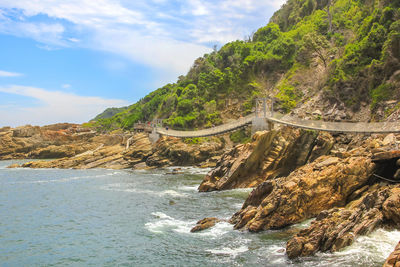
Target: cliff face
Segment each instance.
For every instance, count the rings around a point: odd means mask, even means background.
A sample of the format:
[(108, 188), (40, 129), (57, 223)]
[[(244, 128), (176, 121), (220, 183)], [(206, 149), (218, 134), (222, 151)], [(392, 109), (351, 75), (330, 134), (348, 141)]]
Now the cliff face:
[(216, 168), (209, 172), (199, 187), (199, 191), (205, 191), (222, 190), (235, 188), (254, 187), (258, 185), (262, 182), (287, 175), (298, 167), (314, 160), (318, 157), (329, 152), (333, 145), (333, 139), (329, 134), (284, 127), (282, 129), (256, 133), (253, 137), (253, 142), (244, 145), (240, 145), (223, 155)]

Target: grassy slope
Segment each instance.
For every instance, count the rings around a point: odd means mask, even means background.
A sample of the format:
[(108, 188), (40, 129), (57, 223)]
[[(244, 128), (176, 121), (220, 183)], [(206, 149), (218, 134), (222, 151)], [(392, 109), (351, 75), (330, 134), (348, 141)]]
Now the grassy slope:
[(385, 101), (392, 99), (399, 99), (400, 67), (400, 0), (332, 0), (331, 12), (332, 32), (330, 29), (327, 11), (328, 0), (290, 0), (274, 15), (268, 25), (258, 30), (250, 40), (229, 42), (220, 49), (197, 59), (186, 76), (179, 76), (178, 81), (158, 89), (111, 118), (99, 119), (94, 125), (102, 129), (111, 130), (118, 128), (130, 129), (136, 121), (143, 121), (155, 118), (164, 118), (169, 125), (175, 128), (192, 128), (208, 126), (221, 123), (227, 118), (251, 113), (255, 97), (273, 95), (278, 101), (276, 107), (284, 112), (288, 112), (322, 90), (324, 97), (344, 104), (355, 112), (359, 109), (361, 102), (369, 103), (372, 111), (383, 107)]

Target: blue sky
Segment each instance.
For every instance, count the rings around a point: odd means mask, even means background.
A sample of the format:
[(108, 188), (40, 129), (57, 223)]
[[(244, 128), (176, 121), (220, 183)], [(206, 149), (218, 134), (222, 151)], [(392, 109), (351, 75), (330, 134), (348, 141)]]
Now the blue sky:
[(108, 107), (117, 107), (132, 104), (148, 93), (167, 83), (176, 81), (178, 76), (186, 74), (195, 59), (211, 51), (214, 45), (220, 46), (230, 41), (244, 38), (260, 27), (266, 25), (271, 15), (283, 4), (284, 0), (146, 0), (0, 0), (0, 126), (15, 126), (28, 124), (42, 125), (60, 122), (70, 122), (81, 123), (87, 121)]

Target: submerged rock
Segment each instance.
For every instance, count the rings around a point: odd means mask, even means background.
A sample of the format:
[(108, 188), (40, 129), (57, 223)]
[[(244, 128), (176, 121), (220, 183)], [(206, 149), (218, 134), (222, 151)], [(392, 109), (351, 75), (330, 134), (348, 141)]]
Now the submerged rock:
[(221, 220), (217, 218), (213, 217), (208, 217), (210, 218), (205, 218), (201, 220), (196, 223), (196, 226), (193, 227), (190, 232), (197, 232), (205, 230), (212, 227), (216, 225), (216, 223), (222, 222), (221, 221)]
[(216, 168), (209, 172), (199, 187), (199, 191), (203, 192), (236, 188), (254, 187), (265, 181), (287, 175), (298, 167), (313, 161), (320, 156), (328, 153), (332, 147), (334, 140), (329, 134), (312, 131), (283, 127), (282, 129), (256, 133), (253, 137), (253, 142), (245, 145), (239, 145), (223, 155), (221, 159), (217, 164)]

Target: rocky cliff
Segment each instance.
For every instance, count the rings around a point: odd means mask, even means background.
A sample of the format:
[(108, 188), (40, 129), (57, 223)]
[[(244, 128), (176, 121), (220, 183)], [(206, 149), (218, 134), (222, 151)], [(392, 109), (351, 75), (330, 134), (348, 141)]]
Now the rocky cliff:
[(253, 142), (246, 144), (237, 146), (223, 155), (218, 163), (216, 168), (208, 173), (198, 190), (203, 192), (208, 191), (248, 187), (254, 187), (265, 181), (288, 175), (290, 173), (298, 167), (313, 161), (320, 156), (328, 153), (332, 147), (334, 140), (329, 134), (312, 131), (284, 127), (279, 130), (274, 130), (267, 132), (258, 132), (253, 137)]

